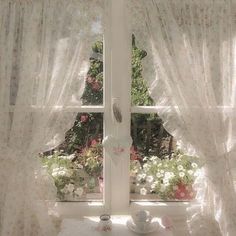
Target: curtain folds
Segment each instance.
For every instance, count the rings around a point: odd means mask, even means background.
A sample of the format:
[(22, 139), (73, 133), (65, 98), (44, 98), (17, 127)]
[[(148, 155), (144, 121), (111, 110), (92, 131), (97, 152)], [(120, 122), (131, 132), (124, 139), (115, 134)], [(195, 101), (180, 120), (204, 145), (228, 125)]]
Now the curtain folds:
[(150, 93), (156, 104), (166, 107), (159, 114), (164, 120), (166, 129), (173, 135), (184, 143), (186, 149), (194, 151), (204, 162), (203, 174), (197, 180), (194, 187), (198, 189), (197, 198), (200, 204), (200, 208), (189, 208), (189, 227), (191, 235), (198, 236), (206, 235), (217, 236), (232, 236), (236, 234), (236, 211), (235, 192), (233, 184), (232, 171), (236, 147), (236, 122), (235, 91), (236, 81), (235, 77), (236, 67), (235, 63), (236, 59), (235, 41), (236, 35), (236, 5), (230, 0), (204, 0), (200, 1), (190, 0), (131, 0), (129, 4), (132, 14), (132, 28), (140, 47), (148, 52), (143, 67), (144, 78), (148, 81)]
[(77, 112), (67, 112), (66, 107), (81, 106), (80, 100), (84, 87), (85, 78), (88, 68), (88, 62), (91, 45), (102, 33), (102, 22), (103, 0), (90, 0), (86, 1), (80, 0), (36, 0), (8, 0), (0, 2), (0, 129), (0, 226), (0, 235), (5, 236), (49, 236), (56, 235), (56, 230), (49, 217), (47, 206), (44, 200), (55, 200), (55, 192), (53, 182), (42, 168), (40, 161), (37, 157), (38, 153), (57, 146), (62, 140), (66, 131), (72, 126)]

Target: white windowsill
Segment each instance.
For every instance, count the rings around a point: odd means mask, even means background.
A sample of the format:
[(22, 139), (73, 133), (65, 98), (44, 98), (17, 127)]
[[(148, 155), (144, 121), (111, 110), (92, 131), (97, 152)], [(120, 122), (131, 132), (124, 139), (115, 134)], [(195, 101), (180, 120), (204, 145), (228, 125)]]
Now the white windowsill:
[(144, 209), (148, 210), (155, 216), (160, 216), (167, 215), (173, 218), (180, 219), (184, 219), (187, 215), (186, 211), (188, 207), (192, 206), (196, 207), (200, 205), (194, 201), (190, 202), (147, 202), (141, 201), (131, 202), (129, 207), (124, 211), (116, 212), (112, 212), (112, 209), (109, 213), (105, 208), (103, 202), (96, 201), (90, 202), (56, 202), (55, 205), (53, 203), (49, 203), (52, 210), (56, 214), (62, 218), (79, 218), (85, 216), (85, 215), (90, 216), (99, 215), (105, 213), (126, 215), (131, 213), (137, 210)]

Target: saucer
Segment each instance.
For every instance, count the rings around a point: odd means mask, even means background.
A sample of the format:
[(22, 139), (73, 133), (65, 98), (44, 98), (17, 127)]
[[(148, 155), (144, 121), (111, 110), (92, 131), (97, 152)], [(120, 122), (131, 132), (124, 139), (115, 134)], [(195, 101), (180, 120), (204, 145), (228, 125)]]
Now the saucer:
[(151, 233), (157, 230), (159, 227), (160, 226), (158, 222), (154, 222), (150, 223), (150, 225), (148, 229), (144, 231), (137, 228), (137, 227), (134, 223), (132, 219), (128, 219), (126, 224), (129, 229), (134, 232), (140, 234), (146, 234)]

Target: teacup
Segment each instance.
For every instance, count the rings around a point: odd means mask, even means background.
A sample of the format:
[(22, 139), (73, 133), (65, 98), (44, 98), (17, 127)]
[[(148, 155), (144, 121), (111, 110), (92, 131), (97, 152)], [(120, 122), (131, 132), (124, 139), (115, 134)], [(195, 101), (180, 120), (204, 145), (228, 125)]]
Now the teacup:
[(132, 216), (133, 221), (137, 228), (138, 229), (142, 231), (146, 231), (149, 227), (153, 217), (151, 215), (149, 211), (144, 210), (140, 210), (140, 211), (135, 212)]

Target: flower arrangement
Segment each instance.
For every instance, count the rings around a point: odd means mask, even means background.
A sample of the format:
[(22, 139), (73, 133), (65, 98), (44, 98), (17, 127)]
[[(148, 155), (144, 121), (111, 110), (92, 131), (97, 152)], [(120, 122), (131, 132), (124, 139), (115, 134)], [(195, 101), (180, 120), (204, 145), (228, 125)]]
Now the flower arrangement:
[(199, 173), (199, 162), (196, 157), (192, 156), (185, 155), (179, 151), (177, 151), (172, 159), (169, 159), (168, 157), (161, 160), (156, 156), (148, 157), (144, 157), (142, 165), (136, 161), (131, 162), (131, 173), (134, 173), (136, 176), (135, 188), (133, 187), (135, 192), (139, 192), (141, 195), (152, 194), (157, 194), (158, 198), (167, 200), (171, 200), (175, 199), (180, 200), (190, 200), (195, 197), (195, 193), (192, 187), (192, 185), (196, 177)]
[(74, 200), (79, 199), (89, 192), (99, 192), (99, 181), (101, 181), (103, 159), (102, 154), (102, 150), (101, 141), (93, 139), (88, 147), (84, 148), (80, 153), (68, 154), (63, 151), (54, 151), (52, 155), (41, 155), (43, 163), (44, 168), (46, 168), (54, 180), (55, 184), (57, 188), (57, 195), (60, 200)]
[(74, 161), (78, 157), (74, 154), (69, 155), (60, 151), (55, 151), (52, 155), (47, 156), (45, 155), (41, 155), (43, 166), (53, 178), (55, 185), (57, 189), (57, 197), (61, 200), (74, 200), (82, 198), (85, 194), (96, 186), (96, 184), (94, 180), (90, 178), (89, 174), (84, 170), (83, 166)]

